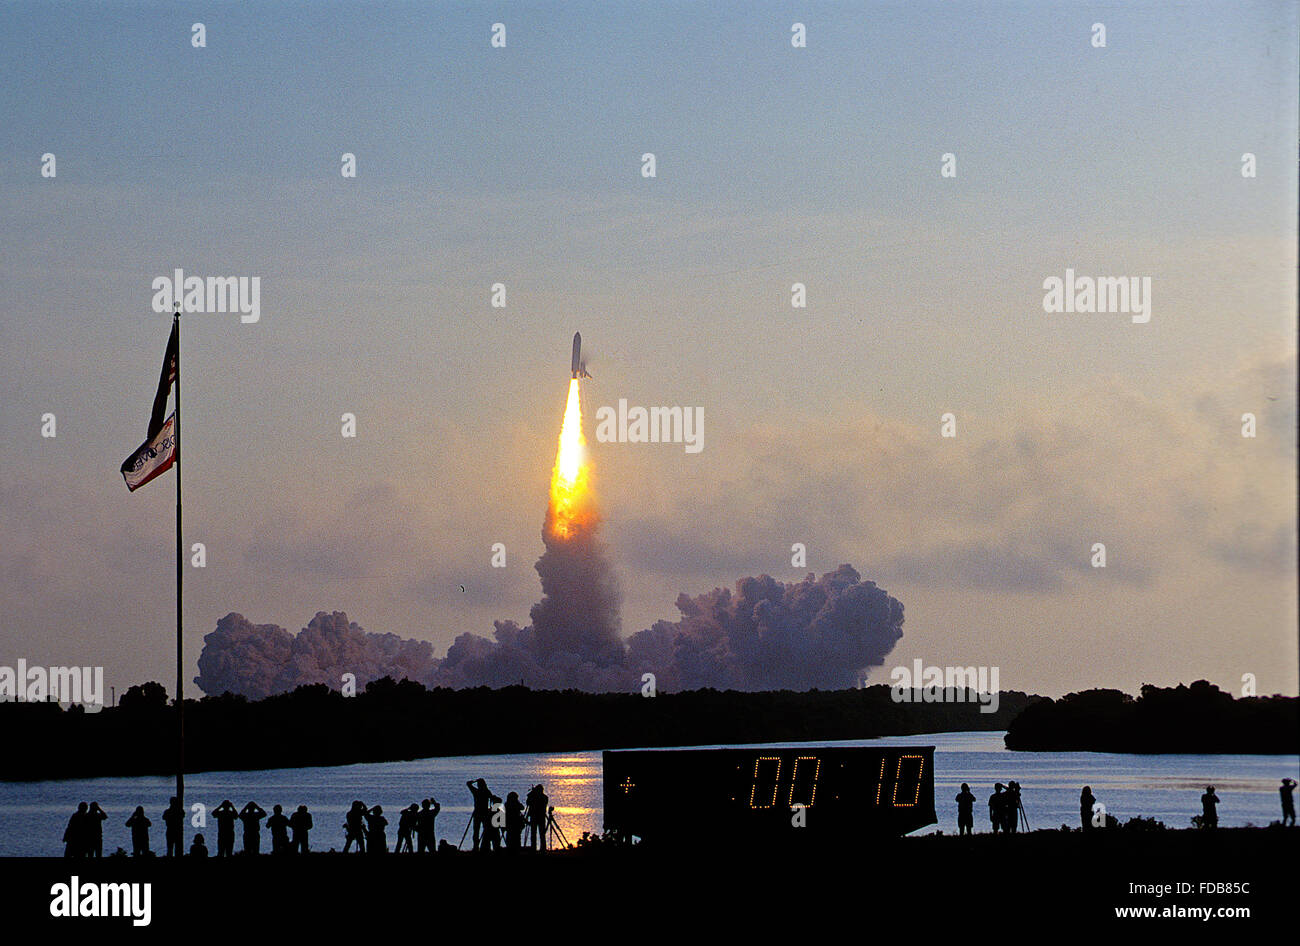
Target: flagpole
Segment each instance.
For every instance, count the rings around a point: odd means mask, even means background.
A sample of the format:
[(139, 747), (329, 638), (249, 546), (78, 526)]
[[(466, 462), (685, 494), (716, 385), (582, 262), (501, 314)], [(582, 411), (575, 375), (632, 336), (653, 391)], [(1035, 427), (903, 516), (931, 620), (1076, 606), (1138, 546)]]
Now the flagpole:
[(175, 445), (174, 449), (176, 480), (176, 667), (177, 745), (176, 797), (184, 810), (184, 770), (185, 764), (184, 741), (184, 709), (182, 660), (183, 640), (182, 584), (184, 564), (182, 534), (181, 449), (180, 443), (181, 399), (180, 313), (178, 306), (173, 316), (177, 342), (175, 382), (176, 402), (174, 427)]

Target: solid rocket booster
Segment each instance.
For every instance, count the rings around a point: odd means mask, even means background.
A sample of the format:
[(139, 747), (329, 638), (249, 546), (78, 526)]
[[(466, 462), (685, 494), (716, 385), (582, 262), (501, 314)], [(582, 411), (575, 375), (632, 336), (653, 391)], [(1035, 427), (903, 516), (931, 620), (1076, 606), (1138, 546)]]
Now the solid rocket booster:
[(580, 363), (580, 356), (581, 338), (580, 333), (576, 332), (573, 339), (571, 370), (571, 375), (573, 379), (578, 379), (581, 368)]

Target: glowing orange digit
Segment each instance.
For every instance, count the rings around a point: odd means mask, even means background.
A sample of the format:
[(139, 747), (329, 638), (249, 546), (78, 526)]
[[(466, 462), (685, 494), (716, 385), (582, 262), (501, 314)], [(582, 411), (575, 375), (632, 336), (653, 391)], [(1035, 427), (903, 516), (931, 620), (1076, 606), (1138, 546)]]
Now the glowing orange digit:
[(799, 762), (812, 762), (814, 767), (813, 771), (811, 789), (804, 807), (809, 808), (814, 806), (820, 769), (820, 759), (816, 757), (802, 756), (796, 758), (792, 770), (789, 798), (790, 807), (795, 804), (794, 798), (799, 774)]
[(883, 783), (885, 776), (886, 761), (884, 757), (881, 758), (880, 772), (878, 777), (876, 798), (875, 802), (876, 806), (880, 804), (883, 787)]
[[(773, 807), (776, 801), (781, 769), (781, 757), (765, 756), (756, 758), (754, 768), (753, 783), (751, 788), (750, 809), (767, 809)], [(764, 804), (756, 804), (759, 788), (760, 769), (763, 762), (776, 762), (776, 769), (772, 784), (771, 798)]]
[[(894, 807), (913, 807), (918, 804), (921, 790), (921, 785), (924, 768), (924, 757), (919, 755), (903, 755), (899, 757), (895, 778), (895, 783), (892, 803)], [(904, 760), (915, 759), (920, 762), (916, 775), (916, 789), (912, 802), (898, 802), (898, 790), (901, 782)]]

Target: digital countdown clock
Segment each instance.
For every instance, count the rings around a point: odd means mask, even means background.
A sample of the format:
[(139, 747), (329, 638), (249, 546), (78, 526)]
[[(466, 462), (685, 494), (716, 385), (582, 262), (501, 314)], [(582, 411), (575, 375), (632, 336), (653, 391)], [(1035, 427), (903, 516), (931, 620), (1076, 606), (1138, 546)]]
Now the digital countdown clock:
[(705, 840), (717, 838), (794, 841), (864, 835), (901, 835), (935, 823), (933, 747), (802, 747), (739, 749), (627, 750), (603, 752), (603, 788), (605, 828), (646, 840)]

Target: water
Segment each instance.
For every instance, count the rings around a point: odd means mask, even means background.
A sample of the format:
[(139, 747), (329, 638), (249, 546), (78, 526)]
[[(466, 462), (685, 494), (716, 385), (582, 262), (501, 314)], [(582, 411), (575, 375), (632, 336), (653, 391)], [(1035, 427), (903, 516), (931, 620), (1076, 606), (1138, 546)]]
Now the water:
[[(1012, 752), (1004, 748), (1001, 732), (947, 733), (803, 745), (935, 745), (935, 802), (940, 822), (917, 833), (955, 832), (955, 796), (964, 780), (977, 796), (975, 831), (988, 831), (986, 800), (995, 781), (1018, 780), (1031, 828), (1078, 826), (1078, 795), (1083, 784), (1121, 821), (1135, 815), (1154, 816), (1171, 828), (1190, 828), (1190, 817), (1200, 812), (1199, 798), (1208, 783), (1216, 786), (1221, 826), (1265, 825), (1280, 818), (1279, 779), (1300, 774), (1299, 756), (1225, 755), (1136, 755), (1077, 752)], [(589, 752), (447, 757), (414, 761), (247, 772), (212, 772), (186, 776), (186, 804), (201, 802), (211, 808), (227, 797), (239, 808), (251, 798), (268, 811), (278, 802), (288, 812), (306, 803), (313, 815), (312, 850), (342, 849), (344, 812), (354, 798), (385, 806), (390, 847), (395, 843), (398, 809), (432, 795), (443, 805), (437, 826), (439, 839), (460, 840), (472, 810), (465, 781), (483, 776), (497, 796), (516, 790), (522, 798), (531, 784), (544, 783), (564, 834), (573, 842), (585, 831), (599, 833), (602, 820), (601, 754)], [(169, 777), (142, 777), (0, 784), (0, 856), (61, 855), (63, 830), (78, 801), (97, 801), (109, 814), (104, 833), (105, 854), (131, 845), (125, 821), (136, 805), (143, 804), (154, 825), (150, 835), (154, 851), (163, 849), (162, 811), (175, 784)], [(215, 851), (215, 825), (209, 819), (206, 837)], [(270, 845), (264, 830), (263, 851)]]

